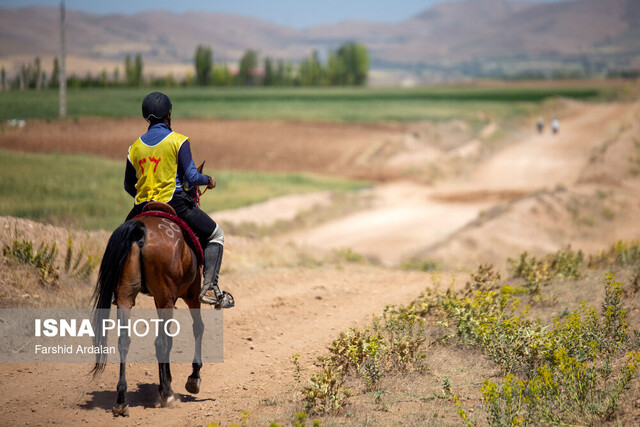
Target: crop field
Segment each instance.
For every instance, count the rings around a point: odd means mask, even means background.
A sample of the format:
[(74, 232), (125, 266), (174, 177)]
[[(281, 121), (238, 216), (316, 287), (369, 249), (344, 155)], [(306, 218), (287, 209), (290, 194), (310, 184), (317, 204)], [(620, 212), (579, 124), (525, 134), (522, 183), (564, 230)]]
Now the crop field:
[[(618, 89), (603, 82), (601, 85), (581, 86), (572, 85), (547, 87), (534, 85), (437, 87), (429, 88), (336, 88), (171, 88), (161, 89), (171, 98), (175, 108), (174, 118), (286, 119), (358, 122), (376, 122), (381, 121), (404, 122), (424, 120), (444, 120), (454, 118), (471, 119), (480, 107), (494, 114), (513, 116), (528, 111), (532, 104), (551, 97), (564, 97), (576, 99), (591, 99), (609, 95)], [(152, 88), (102, 88), (98, 89), (77, 89), (68, 91), (68, 115), (72, 117), (89, 116), (114, 117), (133, 117), (139, 115), (141, 100)], [(55, 119), (58, 112), (58, 94), (56, 90), (16, 91), (4, 92), (0, 98), (0, 119)]]
[[(0, 214), (31, 219), (52, 224), (90, 229), (113, 230), (120, 224), (133, 205), (133, 199), (123, 190), (124, 170), (124, 161), (118, 161), (84, 155), (72, 155), (37, 153), (29, 154), (0, 150)], [(348, 191), (363, 187), (367, 183), (300, 173), (276, 174), (249, 172), (219, 171), (216, 175), (220, 185), (213, 191), (202, 198), (202, 208), (209, 213), (215, 210), (232, 209), (288, 194), (315, 191)]]

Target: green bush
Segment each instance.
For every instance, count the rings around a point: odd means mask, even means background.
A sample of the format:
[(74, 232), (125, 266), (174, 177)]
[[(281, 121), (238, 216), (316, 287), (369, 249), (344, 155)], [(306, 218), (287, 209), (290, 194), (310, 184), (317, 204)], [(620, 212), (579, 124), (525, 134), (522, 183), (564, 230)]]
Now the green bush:
[[(556, 319), (552, 330), (536, 327), (523, 334), (526, 329), (518, 328), (514, 331), (504, 329), (505, 320), (510, 320), (514, 324), (523, 324), (523, 320), (516, 315), (506, 315), (498, 303), (483, 304), (504, 315), (491, 322), (477, 322), (476, 335), (484, 336), (486, 330), (499, 332), (490, 335), (495, 341), (484, 340), (479, 343), (487, 355), (504, 354), (496, 349), (511, 352), (510, 364), (505, 366), (503, 360), (492, 358), (504, 366), (520, 372), (523, 379), (518, 379), (512, 374), (505, 376), (501, 386), (487, 380), (481, 389), (488, 414), (488, 420), (491, 425), (511, 425), (523, 423), (576, 424), (597, 424), (610, 419), (614, 416), (622, 393), (636, 375), (640, 354), (633, 352), (627, 353), (629, 339), (627, 314), (622, 307), (622, 285), (614, 279), (613, 274), (607, 274), (604, 285), (605, 295), (599, 317), (595, 309), (583, 306), (562, 319)], [(511, 349), (499, 340), (500, 335), (510, 334), (518, 340), (511, 339)], [(533, 353), (537, 354), (534, 360), (530, 359)]]
[(597, 254), (589, 257), (588, 266), (594, 268), (610, 267), (615, 266), (625, 267), (640, 266), (640, 243), (636, 240), (628, 242), (618, 241), (608, 249)]
[(11, 246), (6, 246), (3, 250), (3, 255), (14, 259), (22, 263), (35, 267), (39, 279), (42, 284), (56, 285), (59, 278), (59, 270), (55, 263), (55, 258), (57, 257), (58, 251), (55, 242), (50, 248), (48, 244), (41, 243), (37, 250), (33, 250), (33, 242), (25, 240), (21, 241), (14, 240)]
[(560, 250), (541, 259), (530, 257), (527, 252), (523, 252), (518, 259), (507, 259), (511, 266), (513, 277), (525, 279), (525, 286), (531, 294), (536, 295), (540, 293), (541, 288), (549, 283), (552, 279), (556, 278), (564, 280), (571, 279), (576, 279), (580, 277), (580, 270), (583, 260), (583, 255), (581, 251), (575, 252), (569, 247), (563, 250)]
[[(33, 242), (25, 240), (20, 241), (14, 240), (11, 246), (6, 246), (3, 250), (3, 255), (14, 259), (21, 263), (33, 266), (36, 270), (40, 283), (50, 285), (57, 286), (60, 275), (60, 268), (56, 263), (58, 252), (56, 243), (50, 246), (42, 241), (36, 251)], [(68, 276), (75, 277), (85, 280), (90, 276), (97, 263), (90, 255), (84, 260), (84, 246), (74, 257), (72, 239), (69, 237), (67, 241), (68, 245), (63, 267), (65, 272)]]

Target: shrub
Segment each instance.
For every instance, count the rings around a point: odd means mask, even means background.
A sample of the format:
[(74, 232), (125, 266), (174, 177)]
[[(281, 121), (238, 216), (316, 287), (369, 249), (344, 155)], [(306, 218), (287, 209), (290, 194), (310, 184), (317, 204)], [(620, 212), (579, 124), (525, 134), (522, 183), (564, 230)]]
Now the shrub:
[(39, 279), (42, 284), (56, 285), (59, 277), (58, 268), (55, 264), (55, 258), (57, 257), (58, 251), (55, 242), (50, 248), (48, 244), (41, 243), (37, 250), (34, 251), (32, 242), (26, 240), (20, 241), (14, 240), (12, 246), (6, 246), (3, 250), (3, 255), (14, 259), (22, 263), (35, 267)]
[(628, 242), (618, 241), (608, 249), (597, 254), (589, 257), (588, 266), (592, 268), (612, 267), (613, 266), (628, 267), (640, 265), (640, 243), (636, 240)]
[(66, 256), (65, 257), (64, 269), (69, 275), (78, 277), (81, 279), (88, 279), (97, 263), (91, 256), (87, 256), (87, 258), (83, 263), (83, 258), (85, 249), (83, 245), (78, 253), (74, 258), (73, 249), (73, 243), (71, 237), (68, 237), (67, 242), (68, 243)]
[(540, 292), (541, 287), (548, 284), (552, 279), (557, 278), (562, 280), (571, 279), (576, 279), (580, 277), (580, 269), (583, 259), (583, 255), (581, 251), (575, 252), (569, 247), (563, 250), (560, 250), (541, 259), (530, 257), (527, 252), (523, 252), (517, 260), (509, 258), (508, 261), (511, 265), (513, 277), (525, 279), (525, 285), (531, 294), (538, 295)]
[[(562, 319), (556, 319), (553, 330), (547, 332), (543, 330), (536, 341), (542, 344), (538, 366), (531, 365), (522, 371), (525, 379), (517, 380), (511, 375), (507, 375), (500, 386), (486, 380), (482, 391), (489, 417), (491, 425), (509, 425), (521, 423), (582, 424), (597, 424), (610, 419), (614, 416), (621, 394), (636, 375), (640, 353), (620, 354), (627, 348), (629, 323), (621, 303), (622, 285), (615, 281), (612, 274), (607, 274), (604, 285), (605, 295), (599, 318), (595, 309), (583, 306)], [(489, 354), (494, 344), (484, 345), (483, 349)], [(517, 354), (523, 349), (516, 346), (513, 351)], [(620, 359), (627, 359), (622, 364), (618, 363)], [(527, 346), (533, 348), (533, 340)], [(520, 367), (526, 367), (528, 363), (522, 363)], [(617, 370), (613, 367), (622, 365)]]
[[(11, 246), (6, 246), (3, 250), (3, 255), (14, 259), (21, 263), (35, 267), (40, 283), (55, 286), (57, 286), (60, 275), (60, 267), (55, 263), (59, 252), (55, 243), (50, 246), (42, 241), (36, 251), (33, 242), (25, 240), (20, 241), (14, 240)], [(68, 245), (63, 267), (65, 272), (70, 276), (74, 276), (84, 280), (90, 276), (97, 263), (90, 255), (84, 261), (84, 246), (74, 257), (72, 240), (69, 236), (68, 241)]]
[(323, 364), (321, 372), (312, 374), (309, 380), (309, 385), (305, 387), (301, 390), (305, 404), (305, 409), (313, 414), (322, 414), (326, 413), (335, 414), (339, 412), (343, 405), (343, 399), (349, 396), (349, 391), (342, 388), (344, 381), (341, 368), (332, 364), (326, 359), (322, 359)]

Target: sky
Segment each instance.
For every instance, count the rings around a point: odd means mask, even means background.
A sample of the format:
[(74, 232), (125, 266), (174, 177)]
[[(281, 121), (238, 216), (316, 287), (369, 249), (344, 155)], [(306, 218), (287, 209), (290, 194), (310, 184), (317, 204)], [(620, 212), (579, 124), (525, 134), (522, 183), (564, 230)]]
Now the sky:
[[(179, 12), (192, 11), (236, 13), (250, 16), (275, 23), (292, 27), (303, 28), (321, 24), (335, 23), (345, 20), (362, 20), (380, 22), (400, 22), (427, 9), (432, 5), (444, 0), (243, 0), (170, 0), (65, 0), (66, 8), (99, 14), (123, 13), (128, 14), (155, 9), (161, 9)], [(61, 0), (0, 0), (0, 7), (16, 8), (31, 5), (39, 5), (59, 7)], [(563, 1), (561, 0), (528, 0), (532, 1)]]

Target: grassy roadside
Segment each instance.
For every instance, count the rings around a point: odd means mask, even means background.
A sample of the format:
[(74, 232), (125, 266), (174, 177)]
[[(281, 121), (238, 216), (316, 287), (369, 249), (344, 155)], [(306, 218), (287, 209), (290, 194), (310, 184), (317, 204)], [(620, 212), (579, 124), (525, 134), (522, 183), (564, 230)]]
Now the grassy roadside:
[[(83, 155), (31, 154), (0, 150), (0, 215), (20, 217), (61, 226), (76, 227), (89, 230), (98, 229), (112, 230), (120, 224), (132, 206), (132, 198), (123, 190), (124, 162)], [(221, 171), (216, 174), (219, 186), (202, 197), (203, 211), (230, 209), (264, 201), (270, 198), (289, 194), (319, 191), (331, 191), (344, 192), (364, 187), (368, 183), (299, 173), (293, 174), (275, 174), (251, 172)]]
[(524, 254), (510, 261), (512, 273), (504, 279), (488, 265), (481, 265), (464, 288), (441, 283), (438, 274), (431, 275), (432, 287), (407, 306), (390, 306), (367, 327), (350, 329), (341, 333), (328, 348), (328, 354), (319, 358), (310, 378), (302, 378), (297, 354), (293, 356), (293, 375), (299, 386), (289, 417), (295, 425), (354, 425), (580, 425), (627, 425), (637, 423), (639, 383), (640, 341), (637, 294), (640, 288), (640, 245), (635, 241), (617, 243), (606, 250), (585, 259), (580, 251), (562, 250), (541, 259), (529, 258)]
[[(527, 112), (536, 104), (550, 97), (564, 97), (576, 99), (588, 99), (610, 96), (616, 89), (609, 84), (595, 85), (591, 82), (583, 85), (507, 85), (501, 84), (477, 86), (447, 86), (412, 88), (176, 88), (163, 88), (176, 107), (175, 117), (250, 119), (283, 119), (355, 122), (374, 122), (383, 121), (400, 122), (426, 120), (473, 119), (479, 110), (499, 116), (515, 115)], [(140, 101), (154, 88), (99, 88), (68, 90), (68, 116), (132, 117), (140, 115)], [(58, 110), (57, 90), (43, 90), (39, 91), (5, 91), (0, 99), (0, 119), (56, 119)]]

